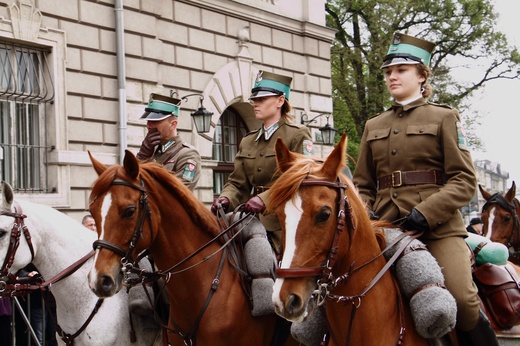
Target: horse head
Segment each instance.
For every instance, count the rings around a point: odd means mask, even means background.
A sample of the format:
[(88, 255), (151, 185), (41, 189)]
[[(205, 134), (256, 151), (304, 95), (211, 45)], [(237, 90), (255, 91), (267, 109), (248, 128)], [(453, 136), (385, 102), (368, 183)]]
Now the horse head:
[(21, 208), (15, 201), (12, 187), (3, 180), (0, 184), (0, 263), (4, 263), (0, 269), (0, 277), (15, 273), (22, 268), (31, 262), (34, 256), (34, 250), (30, 241), (30, 236), (25, 226), (24, 222), (25, 216), (22, 212)]
[(281, 174), (269, 191), (267, 208), (278, 216), (282, 229), (283, 256), (274, 286), (273, 299), (276, 311), (281, 316), (292, 321), (301, 321), (308, 315), (310, 307), (309, 301), (315, 294), (317, 280), (326, 281), (336, 273), (335, 261), (342, 262), (350, 255), (352, 237), (358, 227), (371, 227), (367, 213), (352, 184), (341, 172), (346, 163), (346, 148), (347, 138), (345, 133), (338, 144), (324, 162), (299, 154), (291, 152), (279, 138), (276, 144), (277, 163)]
[(130, 263), (137, 258), (139, 253), (150, 246), (153, 237), (151, 231), (154, 227), (154, 222), (150, 216), (154, 209), (148, 202), (147, 193), (144, 182), (145, 176), (135, 156), (128, 149), (125, 154), (123, 165), (108, 167), (98, 161), (89, 153), (90, 158), (98, 177), (92, 188), (90, 199), (90, 212), (96, 221), (98, 236), (98, 240), (93, 243), (96, 253), (95, 261), (89, 275), (89, 284), (94, 293), (100, 297), (109, 297), (115, 294), (122, 288), (123, 280), (122, 265)]
[(510, 189), (503, 195), (499, 193), (492, 194), (479, 185), (479, 189), (486, 202), (482, 209), (481, 217), (483, 224), (483, 234), (492, 241), (502, 243), (510, 248), (510, 254), (514, 254), (520, 252), (520, 224), (519, 220), (520, 210), (520, 202), (515, 198), (516, 192), (516, 186), (514, 180)]

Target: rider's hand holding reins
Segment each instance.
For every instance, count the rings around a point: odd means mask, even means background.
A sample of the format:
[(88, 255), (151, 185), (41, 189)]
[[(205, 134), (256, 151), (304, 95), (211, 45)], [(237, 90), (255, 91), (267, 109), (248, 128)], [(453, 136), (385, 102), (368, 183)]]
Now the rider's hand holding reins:
[(402, 225), (405, 229), (409, 230), (424, 231), (429, 231), (430, 229), (429, 225), (426, 219), (425, 218), (417, 209), (413, 208), (409, 214), (406, 217)]
[(159, 145), (161, 142), (161, 136), (159, 132), (156, 128), (151, 128), (144, 139), (138, 152), (136, 156), (140, 161), (147, 160), (153, 155), (155, 146)]
[(256, 196), (249, 199), (249, 200), (244, 206), (243, 210), (246, 212), (256, 213), (260, 213), (264, 211), (265, 209), (265, 205), (263, 201), (260, 197)]
[(217, 215), (218, 210), (218, 206), (220, 205), (224, 211), (225, 212), (226, 212), (230, 204), (230, 202), (228, 198), (224, 197), (218, 197), (213, 203), (211, 207), (211, 212), (215, 215)]

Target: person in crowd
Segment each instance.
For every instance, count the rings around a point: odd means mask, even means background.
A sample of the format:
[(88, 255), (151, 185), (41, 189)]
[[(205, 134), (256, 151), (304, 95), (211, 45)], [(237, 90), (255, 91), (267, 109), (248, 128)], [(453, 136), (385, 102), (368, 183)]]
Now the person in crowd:
[(482, 235), (483, 231), (482, 230), (483, 224), (480, 218), (476, 217), (471, 219), (469, 224), (466, 228), (467, 232), (476, 234), (481, 235)]
[[(52, 318), (56, 318), (56, 304), (55, 299), (51, 292), (46, 292), (47, 297), (44, 301), (42, 293), (40, 290), (36, 290), (29, 294), (29, 303), (27, 312), (30, 316), (30, 322), (40, 345), (43, 345), (45, 340), (45, 345), (53, 346), (57, 345), (56, 336), (56, 331), (53, 323)], [(17, 272), (17, 278), (31, 278), (37, 280), (37, 278), (41, 276), (36, 267), (32, 263)], [(34, 346), (38, 344), (32, 340), (30, 344)], [(24, 321), (20, 320), (19, 324), (24, 324)], [(43, 304), (49, 304), (48, 308)], [(50, 316), (49, 310), (54, 316)]]
[(95, 232), (97, 231), (97, 230), (94, 218), (89, 213), (82, 218), (82, 225), (91, 230)]
[(181, 100), (174, 98), (152, 93), (148, 104), (141, 118), (146, 120), (148, 132), (141, 145), (139, 151), (136, 156), (139, 161), (150, 161), (157, 162), (163, 165), (165, 169), (171, 170), (189, 189), (194, 190), (200, 177), (201, 165), (201, 158), (199, 153), (195, 147), (183, 141), (178, 133), (177, 128), (180, 109), (179, 105)]
[(12, 344), (11, 317), (12, 319), (12, 303), (10, 297), (0, 297), (0, 346), (11, 346)]
[(464, 238), (468, 235), (459, 209), (470, 201), (476, 190), (477, 182), (471, 156), (458, 112), (450, 107), (427, 102), (433, 90), (429, 82), (430, 73), (429, 64), (435, 45), (431, 42), (401, 33), (396, 33), (381, 67), (384, 71), (387, 89), (395, 102), (391, 108), (369, 119), (365, 126), (353, 180), (372, 217), (400, 224), (406, 229), (425, 232), (420, 238), (443, 269), (446, 287), (457, 301), (457, 320), (456, 327), (461, 345), (498, 345), (497, 339), (488, 319), (481, 311), (476, 286), (472, 279), (470, 260)]
[(281, 227), (275, 214), (265, 215), (261, 214), (265, 209), (266, 193), (270, 186), (278, 177), (275, 173), (277, 168), (274, 146), (277, 138), (281, 138), (291, 151), (312, 155), (312, 139), (310, 131), (306, 126), (296, 124), (293, 117), (289, 114), (291, 110), (289, 100), (291, 77), (260, 70), (257, 76), (250, 98), (254, 111), (256, 119), (262, 122), (262, 126), (258, 129), (247, 134), (240, 142), (239, 149), (234, 162), (234, 169), (220, 194), (211, 207), (211, 211), (216, 215), (219, 205), (226, 211), (231, 211), (244, 202), (244, 211), (260, 214), (260, 220), (268, 232), (270, 239), (279, 250)]

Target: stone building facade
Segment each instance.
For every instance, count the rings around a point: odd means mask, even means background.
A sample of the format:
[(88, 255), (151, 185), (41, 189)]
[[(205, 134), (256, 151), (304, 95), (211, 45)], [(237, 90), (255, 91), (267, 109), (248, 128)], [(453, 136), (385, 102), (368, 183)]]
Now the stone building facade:
[[(120, 163), (126, 149), (136, 153), (146, 133), (145, 123), (140, 119), (151, 92), (181, 96), (196, 94), (182, 102), (179, 128), (181, 137), (198, 148), (203, 159), (202, 175), (195, 195), (209, 206), (223, 181), (215, 182), (215, 177), (223, 178), (228, 170), (238, 139), (225, 132), (230, 129), (239, 134), (259, 126), (247, 98), (259, 69), (288, 75), (293, 78), (290, 102), (297, 122), (305, 115), (310, 119), (322, 113), (332, 114), (330, 47), (335, 32), (325, 25), (324, 0), (14, 0), (0, 2), (0, 105), (0, 176), (14, 186), (18, 197), (53, 206), (78, 219), (86, 213), (91, 185), (97, 177), (90, 163), (88, 152), (107, 165)], [(202, 102), (206, 109), (213, 113), (210, 132), (198, 134), (190, 115)], [(334, 119), (322, 116), (309, 124), (315, 137), (315, 150), (319, 156), (326, 156), (333, 147), (320, 145), (319, 128)]]

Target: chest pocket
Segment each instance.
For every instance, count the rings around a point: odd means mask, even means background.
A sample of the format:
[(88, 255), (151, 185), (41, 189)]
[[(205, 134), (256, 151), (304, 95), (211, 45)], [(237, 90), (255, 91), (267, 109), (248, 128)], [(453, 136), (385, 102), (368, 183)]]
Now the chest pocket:
[(438, 129), (438, 125), (436, 124), (424, 124), (422, 125), (411, 125), (407, 126), (406, 133), (408, 135), (437, 135)]
[(390, 133), (390, 128), (387, 128), (383, 129), (370, 130), (367, 136), (367, 141), (370, 142), (372, 141), (384, 139), (388, 137)]

